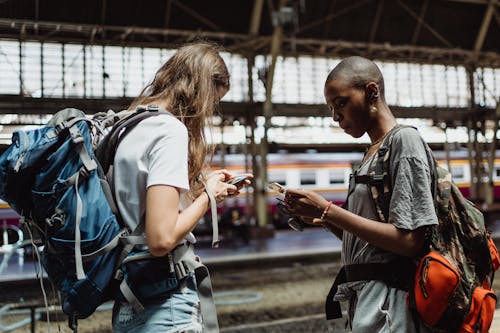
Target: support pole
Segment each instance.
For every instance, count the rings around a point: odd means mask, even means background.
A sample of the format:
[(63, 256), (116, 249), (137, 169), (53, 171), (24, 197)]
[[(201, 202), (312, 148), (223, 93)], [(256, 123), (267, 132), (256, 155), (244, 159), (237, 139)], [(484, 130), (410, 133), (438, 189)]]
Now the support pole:
[[(255, 114), (247, 114), (246, 121), (246, 141), (245, 145), (251, 156), (251, 168), (254, 176), (252, 198), (252, 211), (247, 210), (246, 215), (247, 221), (255, 221), (256, 208), (255, 210), (257, 199), (257, 189), (259, 185), (257, 181), (259, 178), (259, 173), (260, 171), (257, 162), (257, 147), (255, 143), (255, 125), (256, 123)], [(249, 90), (248, 91), (248, 98), (251, 105), (254, 103), (254, 99), (253, 90), (254, 92), (252, 74), (254, 63), (254, 56), (252, 55), (247, 57), (247, 73)], [(246, 200), (248, 208), (250, 199), (247, 191)], [(246, 164), (246, 153), (245, 155), (245, 166)], [(252, 227), (256, 225), (250, 224)]]
[(493, 180), (495, 169), (496, 150), (498, 145), (498, 139), (497, 132), (499, 131), (500, 109), (500, 103), (497, 102), (497, 104), (494, 116), (493, 134), (492, 140), (489, 146), (488, 159), (488, 181), (486, 191), (486, 202), (489, 206), (494, 203), (494, 180)]
[[(267, 173), (267, 156), (269, 148), (268, 145), (268, 130), (270, 126), (270, 121), (272, 114), (272, 91), (275, 67), (278, 55), (280, 53), (283, 36), (282, 23), (280, 19), (278, 19), (273, 21), (275, 25), (271, 43), (271, 62), (267, 72), (266, 83), (266, 99), (263, 106), (263, 112), (265, 120), (264, 127), (264, 134), (260, 146), (260, 155), (261, 161), (259, 182), (256, 187), (257, 191), (258, 191), (256, 204), (258, 223), (260, 227), (267, 226), (269, 218), (267, 210), (267, 184), (268, 180)], [(278, 14), (285, 3), (285, 0), (281, 0), (280, 5), (276, 14)]]
[(482, 198), (481, 183), (481, 178), (482, 174), (481, 170), (482, 162), (482, 150), (478, 140), (478, 133), (480, 129), (478, 123), (480, 120), (476, 111), (475, 92), (475, 86), (474, 77), (475, 67), (471, 66), (467, 68), (470, 97), (470, 111), (468, 131), (468, 142), (469, 160), (471, 181), (470, 194), (472, 201), (480, 202)]

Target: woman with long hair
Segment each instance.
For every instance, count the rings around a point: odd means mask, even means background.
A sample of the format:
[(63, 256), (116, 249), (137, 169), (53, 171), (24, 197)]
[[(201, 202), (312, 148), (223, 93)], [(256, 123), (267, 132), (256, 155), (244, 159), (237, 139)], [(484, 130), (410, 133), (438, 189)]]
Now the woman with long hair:
[[(204, 174), (207, 157), (211, 157), (213, 150), (206, 140), (205, 127), (211, 128), (212, 117), (218, 108), (220, 100), (227, 92), (230, 86), (228, 71), (217, 46), (207, 43), (195, 43), (180, 47), (173, 56), (160, 67), (152, 81), (131, 104), (129, 110), (135, 110), (139, 107), (152, 107), (168, 111), (163, 114), (147, 118), (131, 130), (119, 145), (114, 162), (114, 191), (119, 211), (126, 225), (133, 231), (142, 222), (149, 252), (156, 258), (175, 258), (175, 251), (181, 246), (189, 246), (196, 241), (191, 232), (210, 206), (211, 195), (218, 203), (230, 196), (236, 196), (243, 185), (250, 184), (249, 180), (237, 186), (226, 183), (234, 176), (226, 170), (214, 171), (208, 175)], [(165, 276), (157, 282), (163, 286), (166, 280), (170, 289), (164, 290), (151, 302), (145, 302), (143, 311), (137, 311), (131, 303), (123, 300), (115, 302), (113, 314), (113, 331), (121, 332), (200, 332), (204, 329), (195, 275), (191, 273), (182, 278), (177, 277), (167, 262)], [(147, 281), (159, 273), (155, 271), (160, 265), (154, 264), (151, 271), (140, 271), (144, 276), (140, 281)], [(168, 262), (173, 266), (177, 263)]]

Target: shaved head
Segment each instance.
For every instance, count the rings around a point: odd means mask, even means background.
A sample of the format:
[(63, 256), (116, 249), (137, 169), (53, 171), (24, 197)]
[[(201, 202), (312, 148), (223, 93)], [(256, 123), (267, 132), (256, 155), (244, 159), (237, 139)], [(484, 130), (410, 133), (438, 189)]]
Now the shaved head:
[(353, 87), (364, 90), (367, 84), (371, 82), (378, 83), (380, 97), (385, 100), (384, 93), (384, 82), (382, 74), (377, 65), (371, 60), (358, 56), (353, 56), (344, 59), (330, 72), (327, 78), (326, 83), (331, 81), (338, 80)]

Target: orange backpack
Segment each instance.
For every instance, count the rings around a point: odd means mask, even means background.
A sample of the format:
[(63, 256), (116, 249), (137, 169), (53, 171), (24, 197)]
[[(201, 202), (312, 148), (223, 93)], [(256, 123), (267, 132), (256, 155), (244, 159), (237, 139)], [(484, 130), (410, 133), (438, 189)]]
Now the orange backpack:
[[(500, 260), (497, 248), (485, 227), (483, 214), (476, 208), (474, 204), (465, 198), (452, 180), (451, 175), (447, 170), (439, 166), (427, 144), (422, 140), (426, 148), (432, 174), (434, 203), (439, 225), (429, 228), (427, 239), (429, 246), (428, 251), (419, 261), (412, 286), (408, 294), (409, 305), (426, 325), (437, 331), (468, 333), (487, 333), (493, 318), (496, 303), (496, 296), (492, 289), (492, 284), (494, 273), (500, 265)], [(403, 126), (397, 126), (387, 136), (379, 148), (370, 166), (368, 182), (380, 221), (387, 221), (392, 186), (389, 167), (392, 138)]]

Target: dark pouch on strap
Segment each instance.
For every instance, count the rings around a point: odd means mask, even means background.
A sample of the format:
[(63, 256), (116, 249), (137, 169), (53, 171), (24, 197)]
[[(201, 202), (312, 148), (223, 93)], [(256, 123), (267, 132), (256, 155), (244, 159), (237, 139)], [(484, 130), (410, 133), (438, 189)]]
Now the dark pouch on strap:
[[(161, 257), (153, 257), (146, 251), (142, 252), (130, 254), (121, 266), (121, 270), (123, 274), (123, 279), (125, 279), (129, 287), (140, 302), (144, 304), (160, 302), (169, 297), (173, 290), (178, 287), (179, 282), (173, 269), (172, 261), (169, 255)], [(124, 301), (124, 297), (120, 292), (120, 299)]]

